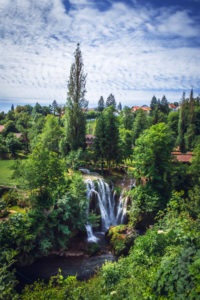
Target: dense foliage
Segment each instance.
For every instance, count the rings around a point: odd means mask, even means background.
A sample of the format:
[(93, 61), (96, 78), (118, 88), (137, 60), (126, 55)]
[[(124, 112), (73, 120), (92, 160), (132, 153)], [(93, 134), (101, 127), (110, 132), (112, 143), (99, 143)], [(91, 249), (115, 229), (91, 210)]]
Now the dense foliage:
[[(192, 89), (188, 100), (184, 93), (177, 111), (178, 102), (171, 106), (164, 95), (161, 100), (154, 96), (151, 101), (150, 111), (144, 107), (135, 111), (125, 106), (123, 110), (121, 103), (117, 105), (114, 95), (110, 94), (105, 102), (101, 95), (97, 110), (86, 110), (85, 90), (86, 78), (83, 69), (82, 55), (78, 44), (75, 54), (75, 61), (71, 66), (66, 107), (62, 107), (54, 100), (51, 106), (42, 106), (37, 103), (34, 107), (27, 105), (14, 107), (7, 113), (0, 113), (0, 124), (4, 126), (0, 134), (0, 154), (2, 159), (15, 159), (13, 166), (13, 178), (17, 186), (3, 186), (0, 191), (0, 299), (131, 299), (200, 299), (200, 188), (200, 98), (194, 98)], [(88, 216), (88, 204), (86, 196), (86, 186), (78, 169), (88, 167), (93, 170), (112, 175), (116, 170), (121, 174), (128, 174), (136, 179), (137, 185), (129, 191), (128, 224), (111, 228), (108, 237), (115, 253), (120, 257), (117, 262), (105, 264), (89, 282), (80, 282), (74, 277), (63, 278), (61, 272), (50, 280), (48, 284), (39, 281), (30, 286), (26, 286), (22, 294), (17, 293), (16, 267), (29, 264), (35, 259), (55, 251), (67, 250), (74, 237), (85, 235), (85, 225), (88, 221), (96, 224), (99, 218), (95, 215)], [(193, 151), (192, 161), (180, 162), (172, 156), (172, 151), (180, 148), (182, 152)], [(96, 253), (100, 248), (94, 244), (88, 253)], [(86, 121), (92, 127), (86, 137)]]

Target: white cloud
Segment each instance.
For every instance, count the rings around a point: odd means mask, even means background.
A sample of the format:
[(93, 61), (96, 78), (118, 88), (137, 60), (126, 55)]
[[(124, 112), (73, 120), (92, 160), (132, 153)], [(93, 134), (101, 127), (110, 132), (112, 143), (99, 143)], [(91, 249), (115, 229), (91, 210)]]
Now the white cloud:
[[(148, 103), (154, 93), (153, 90), (159, 90), (175, 100), (180, 98), (180, 93), (173, 90), (186, 90), (192, 87), (199, 88), (199, 69), (200, 53), (199, 48), (192, 48), (186, 39), (199, 35), (195, 24), (187, 11), (161, 10), (159, 16), (157, 11), (150, 8), (136, 6), (131, 8), (121, 3), (115, 3), (107, 10), (103, 12), (99, 10), (88, 0), (76, 0), (70, 1), (74, 6), (67, 14), (61, 0), (47, 0), (43, 1), (25, 0), (13, 0), (12, 2), (2, 1), (0, 5), (1, 12), (0, 39), (1, 70), (0, 77), (0, 98), (33, 99), (40, 99), (50, 103), (54, 99), (61, 102), (65, 102), (67, 89), (67, 82), (75, 48), (77, 42), (80, 42), (86, 71), (88, 75), (87, 80), (87, 96), (91, 105), (95, 105), (102, 94), (105, 98), (111, 93), (115, 94), (117, 100), (129, 104)], [(168, 44), (163, 40), (163, 36), (170, 37), (176, 35), (175, 39), (168, 39)]]
[(194, 22), (187, 12), (188, 11), (177, 11), (171, 15), (167, 15), (165, 19), (164, 20), (159, 17), (160, 23), (157, 28), (160, 33), (167, 35), (176, 35), (181, 36), (186, 38), (189, 37), (194, 37), (198, 36), (199, 32), (198, 28), (194, 27), (195, 23)]

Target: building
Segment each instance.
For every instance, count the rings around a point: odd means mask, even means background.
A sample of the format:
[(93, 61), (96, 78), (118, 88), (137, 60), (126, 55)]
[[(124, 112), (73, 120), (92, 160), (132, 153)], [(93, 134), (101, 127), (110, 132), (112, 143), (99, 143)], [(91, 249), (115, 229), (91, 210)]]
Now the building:
[(189, 152), (185, 153), (180, 152), (179, 148), (177, 148), (176, 151), (170, 153), (173, 155), (174, 159), (175, 158), (180, 162), (186, 163), (190, 163), (193, 156), (193, 152)]
[(178, 111), (179, 107), (178, 107), (173, 104), (168, 104), (168, 106), (170, 109), (170, 110), (174, 111)]
[(138, 106), (132, 106), (131, 111), (134, 112), (140, 109), (142, 110), (148, 114), (149, 114), (150, 110), (150, 107), (149, 107), (145, 105), (141, 106), (142, 107)]
[(95, 135), (87, 134), (85, 137), (87, 146), (89, 147), (93, 145), (95, 137)]
[[(15, 133), (13, 132), (14, 135), (19, 139), (22, 135), (22, 133)], [(2, 132), (5, 128), (5, 126), (4, 125), (0, 125), (0, 132)]]
[(2, 132), (5, 128), (5, 126), (4, 125), (0, 125), (0, 132)]

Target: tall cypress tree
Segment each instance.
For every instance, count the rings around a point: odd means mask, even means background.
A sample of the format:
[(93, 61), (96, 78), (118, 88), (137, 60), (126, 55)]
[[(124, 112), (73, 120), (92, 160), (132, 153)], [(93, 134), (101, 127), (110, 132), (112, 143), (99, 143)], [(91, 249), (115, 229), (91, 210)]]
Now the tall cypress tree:
[(185, 144), (184, 135), (186, 131), (187, 125), (187, 102), (185, 98), (185, 92), (183, 92), (183, 95), (181, 100), (180, 111), (179, 117), (178, 130), (178, 143), (180, 147), (180, 151), (184, 153), (186, 150)]
[(118, 107), (117, 107), (120, 112), (122, 110), (122, 106), (121, 102), (119, 102)]
[(104, 98), (101, 96), (98, 102), (98, 109), (97, 107), (98, 111), (102, 112), (104, 109)]
[(101, 174), (103, 174), (104, 161), (106, 153), (106, 135), (105, 120), (104, 115), (102, 112), (97, 120), (95, 131), (94, 150), (96, 158), (96, 159), (101, 161)]
[(85, 141), (86, 123), (84, 109), (87, 107), (88, 103), (85, 99), (85, 95), (86, 91), (85, 87), (86, 83), (86, 74), (84, 74), (83, 64), (81, 51), (78, 43), (74, 55), (75, 61), (71, 66), (70, 75), (68, 83), (68, 90), (66, 108), (66, 134), (68, 143), (70, 146), (71, 150), (76, 150), (81, 147), (81, 148), (85, 148)]
[(118, 160), (119, 156), (119, 131), (116, 117), (114, 113), (114, 108), (115, 107), (111, 106), (105, 111), (106, 132), (106, 148), (105, 146), (106, 154), (106, 159), (109, 166), (110, 167), (111, 162), (114, 161), (116, 162)]
[(194, 101), (193, 93), (193, 89), (191, 89), (189, 103), (189, 107), (188, 122), (188, 126), (187, 131), (185, 135), (185, 142), (187, 149), (187, 150), (191, 150), (192, 148), (195, 137), (196, 130), (195, 121)]
[(55, 99), (52, 103), (52, 108), (54, 116), (55, 114), (56, 110), (58, 106), (57, 102)]

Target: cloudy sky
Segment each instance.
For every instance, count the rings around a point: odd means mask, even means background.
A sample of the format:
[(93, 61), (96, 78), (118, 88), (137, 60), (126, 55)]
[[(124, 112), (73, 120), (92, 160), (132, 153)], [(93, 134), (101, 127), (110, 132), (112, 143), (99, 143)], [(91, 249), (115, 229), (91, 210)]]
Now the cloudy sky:
[(156, 0), (34, 0), (0, 0), (0, 107), (7, 103), (33, 103), (37, 101), (44, 104), (49, 103), (56, 99), (58, 103), (66, 103), (67, 83), (74, 52), (77, 42), (80, 42), (85, 71), (87, 75), (87, 97), (91, 107), (95, 105), (102, 94), (106, 100), (110, 92), (114, 94), (117, 101), (121, 101), (125, 105), (137, 105), (148, 104), (154, 94), (160, 98), (164, 93), (170, 101), (180, 100), (183, 90), (187, 92), (193, 87), (196, 95), (200, 93), (200, 0), (168, 0), (164, 1)]

